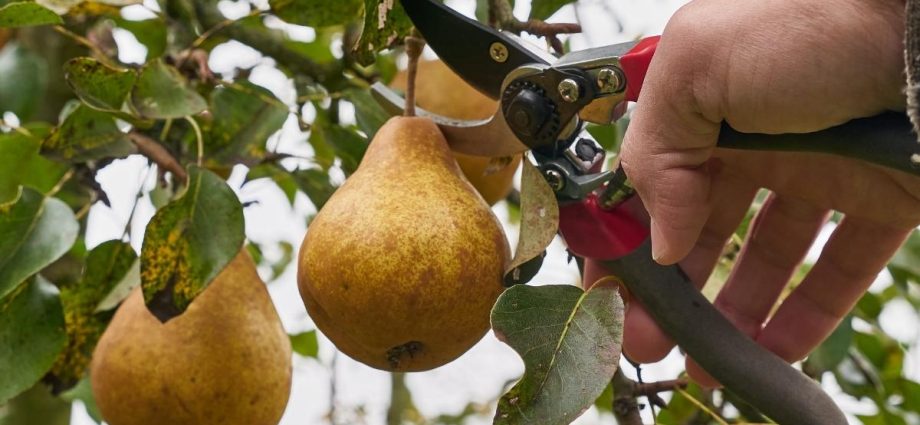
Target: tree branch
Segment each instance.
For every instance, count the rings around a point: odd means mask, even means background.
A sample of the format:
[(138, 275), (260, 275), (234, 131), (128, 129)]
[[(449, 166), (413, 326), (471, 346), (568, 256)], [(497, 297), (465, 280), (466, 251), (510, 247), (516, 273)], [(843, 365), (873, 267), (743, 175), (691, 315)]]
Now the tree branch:
[(150, 137), (135, 131), (131, 131), (128, 136), (135, 145), (140, 153), (145, 156), (156, 164), (163, 170), (168, 171), (183, 181), (187, 179), (187, 172), (171, 153), (166, 150), (160, 143)]
[(638, 397), (647, 397), (651, 403), (664, 408), (664, 401), (659, 397), (658, 393), (674, 390), (678, 388), (685, 388), (688, 384), (687, 379), (679, 379), (645, 383), (640, 383), (626, 377), (619, 368), (612, 379), (614, 398), (612, 408), (615, 418), (620, 425), (641, 425), (640, 406), (637, 400)]
[(194, 1), (197, 16), (204, 27), (210, 29), (205, 32), (210, 36), (216, 33), (224, 33), (229, 37), (249, 46), (274, 59), (280, 64), (286, 67), (309, 76), (315, 80), (322, 81), (331, 75), (334, 69), (320, 64), (285, 46), (281, 38), (270, 36), (265, 32), (238, 25), (229, 25), (216, 6), (216, 2), (206, 1)]
[(549, 23), (536, 19), (532, 19), (525, 21), (521, 21), (515, 18), (513, 14), (513, 10), (508, 0), (489, 0), (489, 21), (492, 26), (519, 34), (523, 31), (538, 36), (544, 37), (549, 45), (559, 54), (563, 54), (563, 46), (561, 42), (557, 37), (560, 34), (580, 33), (582, 30), (580, 24), (570, 23)]

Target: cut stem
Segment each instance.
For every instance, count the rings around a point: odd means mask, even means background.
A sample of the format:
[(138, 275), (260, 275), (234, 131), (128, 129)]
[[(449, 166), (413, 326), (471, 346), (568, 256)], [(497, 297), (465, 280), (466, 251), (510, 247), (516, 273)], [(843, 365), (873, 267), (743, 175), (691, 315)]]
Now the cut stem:
[(407, 57), (408, 55), (407, 82), (407, 86), (405, 96), (405, 101), (404, 116), (413, 118), (416, 114), (415, 105), (416, 77), (418, 68), (418, 62), (426, 43), (417, 30), (413, 30), (412, 35), (405, 38)]

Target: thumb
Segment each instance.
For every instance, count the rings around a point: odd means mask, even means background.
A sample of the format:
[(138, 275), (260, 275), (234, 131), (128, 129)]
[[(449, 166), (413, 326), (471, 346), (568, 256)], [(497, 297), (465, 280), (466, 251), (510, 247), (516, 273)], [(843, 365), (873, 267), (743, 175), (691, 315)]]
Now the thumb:
[(711, 210), (710, 194), (712, 173), (712, 163), (710, 159), (716, 145), (721, 119), (710, 119), (701, 107), (700, 90), (694, 90), (694, 86), (711, 87), (709, 83), (692, 81), (695, 75), (706, 75), (706, 72), (695, 72), (701, 68), (700, 58), (678, 43), (669, 43), (666, 31), (650, 66), (624, 140), (621, 164), (649, 212), (651, 220), (652, 255), (660, 264), (673, 264), (685, 257), (694, 246)]

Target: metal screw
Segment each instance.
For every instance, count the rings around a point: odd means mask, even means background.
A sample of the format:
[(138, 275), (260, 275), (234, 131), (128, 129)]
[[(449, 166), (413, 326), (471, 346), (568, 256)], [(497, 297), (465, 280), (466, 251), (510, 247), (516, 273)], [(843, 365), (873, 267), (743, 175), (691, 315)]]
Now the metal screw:
[(565, 101), (570, 103), (574, 102), (578, 100), (580, 96), (580, 88), (577, 82), (572, 79), (568, 78), (561, 81), (558, 86), (558, 91), (561, 96)]
[(493, 60), (499, 63), (504, 63), (508, 59), (509, 53), (507, 47), (503, 43), (499, 42), (493, 42), (490, 46), (489, 50), (490, 56)]
[(597, 72), (597, 84), (600, 90), (605, 91), (615, 91), (620, 89), (621, 83), (620, 75), (612, 68), (603, 68)]
[(563, 175), (558, 170), (552, 169), (547, 169), (544, 173), (545, 178), (550, 187), (555, 191), (559, 191), (563, 189), (565, 185), (565, 181)]

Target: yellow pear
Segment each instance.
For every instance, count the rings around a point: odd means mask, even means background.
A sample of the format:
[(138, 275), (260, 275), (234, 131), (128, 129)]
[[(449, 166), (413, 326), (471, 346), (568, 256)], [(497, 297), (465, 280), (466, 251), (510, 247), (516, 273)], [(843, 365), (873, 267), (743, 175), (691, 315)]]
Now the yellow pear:
[[(420, 107), (434, 113), (457, 119), (470, 120), (477, 120), (489, 118), (497, 111), (498, 103), (484, 95), (468, 84), (452, 71), (441, 60), (419, 61), (415, 88), (416, 104)], [(490, 206), (505, 198), (512, 188), (513, 178), (521, 160), (520, 155), (512, 157), (511, 162), (502, 168), (489, 173), (490, 158), (467, 155), (454, 152), (454, 156), (467, 178)], [(395, 89), (406, 91), (407, 85), (407, 73), (401, 70), (390, 84)]]
[(434, 368), (454, 360), (478, 341), (488, 329), (490, 309), (503, 289), (502, 276), (509, 257), (509, 248), (502, 227), (486, 203), (463, 176), (438, 127), (428, 118), (394, 117), (377, 132), (356, 172), (339, 188), (312, 221), (300, 251), (298, 277), (300, 293), (316, 326), (344, 353), (375, 368), (394, 371), (418, 371)]
[(249, 255), (244, 249), (194, 301), (182, 315), (162, 324), (146, 307), (138, 287), (119, 308), (95, 349), (91, 365), (92, 390), (103, 417), (109, 425), (274, 425), (279, 422), (288, 401), (291, 383), (291, 346), (276, 311)]

